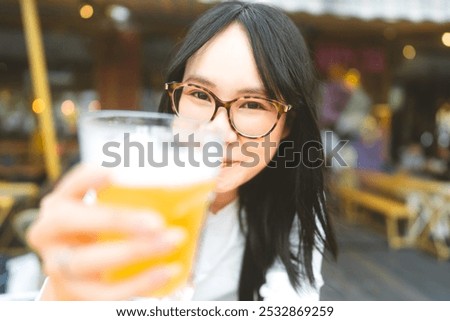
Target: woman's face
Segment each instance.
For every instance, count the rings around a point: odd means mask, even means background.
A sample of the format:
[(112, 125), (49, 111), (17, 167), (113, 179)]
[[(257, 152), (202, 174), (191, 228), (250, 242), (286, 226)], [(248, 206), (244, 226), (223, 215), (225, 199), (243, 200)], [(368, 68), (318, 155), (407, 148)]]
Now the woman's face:
[[(233, 23), (203, 46), (199, 51), (188, 60), (185, 71), (183, 82), (188, 82), (205, 87), (217, 95), (221, 100), (228, 101), (246, 95), (267, 97), (262, 81), (259, 76), (250, 43), (246, 33), (242, 26), (237, 23)], [(245, 138), (236, 133), (231, 126), (225, 108), (220, 107), (212, 124), (225, 132), (226, 151), (216, 187), (216, 194), (236, 193), (238, 187), (250, 180), (266, 166), (275, 153), (282, 138), (285, 133), (285, 114), (282, 115), (273, 131), (267, 137), (256, 139)]]

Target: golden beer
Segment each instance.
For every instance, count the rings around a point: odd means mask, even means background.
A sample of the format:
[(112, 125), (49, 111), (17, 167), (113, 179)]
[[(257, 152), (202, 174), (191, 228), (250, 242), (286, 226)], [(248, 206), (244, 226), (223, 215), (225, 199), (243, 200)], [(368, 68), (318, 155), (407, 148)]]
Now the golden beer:
[[(121, 268), (109, 271), (105, 277), (109, 281), (119, 281), (153, 267), (173, 263), (179, 263), (182, 267), (182, 273), (172, 279), (166, 286), (151, 294), (153, 296), (162, 297), (170, 294), (188, 281), (193, 263), (198, 238), (208, 203), (208, 197), (213, 187), (213, 181), (203, 182), (180, 186), (134, 187), (113, 185), (103, 190), (98, 193), (98, 201), (102, 203), (150, 210), (163, 215), (168, 226), (185, 228), (188, 236), (183, 244), (167, 255), (127, 264)], [(121, 238), (119, 235), (101, 235), (101, 241), (113, 241)]]
[[(97, 192), (97, 202), (109, 205), (147, 210), (163, 216), (169, 227), (182, 227), (187, 233), (187, 240), (168, 254), (135, 262), (124, 262), (122, 266), (107, 269), (102, 276), (102, 281), (117, 282), (126, 279), (153, 267), (176, 263), (182, 266), (182, 273), (170, 280), (168, 284), (159, 290), (149, 294), (149, 296), (162, 297), (174, 294), (175, 290), (181, 289), (189, 279), (202, 223), (208, 204), (208, 197), (214, 186), (214, 180), (218, 173), (218, 167), (212, 167), (203, 162), (204, 152), (202, 148), (207, 143), (213, 141), (222, 145), (224, 141), (216, 130), (196, 121), (179, 119), (172, 115), (133, 111), (106, 110), (85, 114), (81, 117), (79, 125), (80, 148), (82, 163), (111, 171), (111, 185)], [(100, 232), (94, 241), (111, 242), (122, 240), (129, 236)], [(189, 146), (185, 142), (195, 143)], [(197, 162), (191, 164), (191, 159)]]

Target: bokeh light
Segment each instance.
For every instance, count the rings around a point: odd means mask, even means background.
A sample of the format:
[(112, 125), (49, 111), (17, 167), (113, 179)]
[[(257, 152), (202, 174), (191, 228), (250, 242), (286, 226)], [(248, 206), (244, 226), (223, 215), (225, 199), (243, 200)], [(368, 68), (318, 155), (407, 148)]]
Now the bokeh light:
[(65, 116), (69, 116), (73, 114), (75, 111), (75, 105), (73, 101), (71, 100), (65, 100), (61, 105), (61, 111)]
[(94, 100), (90, 102), (88, 106), (88, 110), (91, 111), (101, 110), (101, 104), (98, 100)]
[(85, 4), (81, 6), (79, 12), (80, 16), (84, 19), (89, 19), (93, 16), (94, 12), (94, 9), (92, 5), (88, 4)]
[(407, 59), (411, 60), (415, 58), (416, 54), (416, 49), (411, 45), (405, 45), (403, 48), (403, 56)]
[(441, 37), (442, 41), (442, 42), (446, 47), (450, 47), (450, 32), (445, 32), (444, 34), (443, 32), (442, 39)]
[(42, 113), (45, 109), (45, 105), (43, 100), (39, 98), (37, 99), (35, 99), (32, 104), (32, 110), (37, 114), (38, 114)]

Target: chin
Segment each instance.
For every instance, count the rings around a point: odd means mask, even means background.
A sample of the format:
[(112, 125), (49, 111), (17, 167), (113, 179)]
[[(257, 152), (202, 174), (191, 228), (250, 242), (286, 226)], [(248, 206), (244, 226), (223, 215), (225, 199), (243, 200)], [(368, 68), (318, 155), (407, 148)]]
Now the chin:
[(238, 187), (233, 184), (229, 183), (228, 184), (223, 182), (218, 181), (216, 184), (215, 188), (214, 190), (216, 194), (221, 194), (230, 192), (236, 190), (237, 188)]

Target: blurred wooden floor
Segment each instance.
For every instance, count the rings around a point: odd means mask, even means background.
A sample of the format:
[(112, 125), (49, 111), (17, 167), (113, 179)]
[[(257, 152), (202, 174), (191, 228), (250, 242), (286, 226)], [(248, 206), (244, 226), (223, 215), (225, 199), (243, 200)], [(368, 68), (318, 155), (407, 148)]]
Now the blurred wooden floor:
[(434, 257), (426, 253), (413, 249), (389, 250), (385, 236), (364, 225), (350, 225), (340, 220), (336, 220), (335, 225), (339, 248), (339, 256), (337, 262), (325, 258), (322, 271), (325, 282), (321, 292), (321, 300), (364, 300), (437, 300), (450, 300), (450, 261), (439, 261)]

